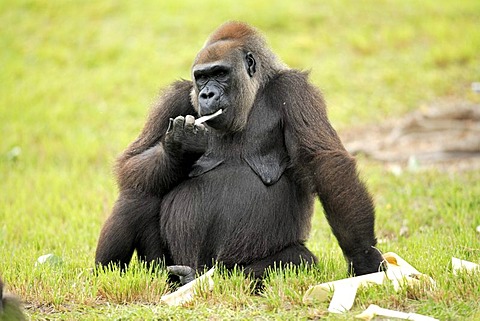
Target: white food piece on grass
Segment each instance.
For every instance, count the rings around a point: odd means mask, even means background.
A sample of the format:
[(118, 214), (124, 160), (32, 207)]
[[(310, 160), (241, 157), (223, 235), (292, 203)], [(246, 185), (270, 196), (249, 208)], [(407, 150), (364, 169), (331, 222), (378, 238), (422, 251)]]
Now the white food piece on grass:
[(35, 266), (44, 265), (44, 264), (55, 265), (59, 265), (63, 263), (62, 259), (59, 257), (51, 253), (40, 256), (37, 259), (36, 263), (35, 261)]
[(343, 283), (338, 285), (335, 290), (332, 298), (328, 308), (328, 311), (332, 313), (343, 313), (350, 310), (352, 307), (356, 296), (357, 290), (360, 284), (355, 282)]
[(328, 309), (329, 312), (340, 313), (350, 310), (353, 305), (357, 290), (361, 286), (367, 287), (373, 284), (382, 284), (387, 276), (383, 271), (370, 274), (333, 281), (324, 283), (310, 287), (305, 294), (303, 300), (304, 303), (308, 303), (316, 300), (322, 302), (327, 301), (333, 291), (333, 296)]
[(431, 278), (421, 273), (395, 253), (390, 252), (382, 254), (388, 267), (386, 272), (379, 272), (323, 283), (310, 287), (306, 292), (303, 299), (304, 304), (316, 301), (323, 302), (328, 301), (333, 292), (333, 296), (327, 311), (334, 313), (342, 313), (350, 310), (353, 305), (358, 287), (367, 287), (376, 284), (382, 284), (388, 281), (392, 282), (395, 290), (397, 291), (403, 286), (412, 286), (419, 283), (423, 279), (434, 288), (436, 282)]
[(476, 270), (480, 272), (480, 265), (475, 263), (453, 257), (452, 258), (452, 268), (455, 275), (459, 270), (472, 271)]
[(437, 321), (439, 320), (432, 317), (414, 313), (408, 313), (382, 308), (376, 305), (372, 304), (360, 314), (354, 317), (360, 319), (367, 321), (371, 321), (375, 316), (380, 316), (384, 317), (400, 319), (418, 321)]
[(395, 291), (399, 291), (403, 285), (409, 286), (413, 286), (420, 283), (420, 280), (428, 281), (432, 288), (436, 286), (435, 281), (430, 277), (420, 272), (411, 265), (396, 254), (392, 252), (384, 253), (383, 256), (387, 262), (388, 268), (386, 272), (388, 278), (393, 284)]

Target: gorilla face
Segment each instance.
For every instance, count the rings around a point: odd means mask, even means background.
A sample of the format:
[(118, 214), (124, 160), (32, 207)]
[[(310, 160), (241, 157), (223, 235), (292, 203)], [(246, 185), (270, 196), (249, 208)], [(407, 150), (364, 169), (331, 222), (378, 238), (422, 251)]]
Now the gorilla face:
[(198, 102), (198, 113), (202, 116), (212, 114), (221, 109), (225, 110), (230, 104), (231, 76), (232, 68), (229, 64), (220, 62), (221, 63), (205, 64), (194, 66), (193, 73), (195, 86), (198, 92), (197, 100)]
[[(222, 108), (222, 115), (207, 121), (208, 125), (220, 131), (228, 131), (233, 132), (241, 130), (245, 125), (257, 93), (258, 89), (257, 82), (254, 76), (256, 69), (256, 63), (253, 53), (237, 49), (229, 51), (227, 46), (226, 50), (223, 48), (223, 57), (215, 57), (216, 59), (212, 61), (211, 57), (212, 53), (218, 54), (219, 50), (219, 45), (217, 44), (216, 48), (207, 47), (201, 51), (192, 69), (192, 75), (194, 86), (191, 96), (192, 102), (198, 113), (201, 116), (212, 114)], [(224, 48), (227, 44), (220, 44)], [(205, 60), (208, 62), (201, 62)]]

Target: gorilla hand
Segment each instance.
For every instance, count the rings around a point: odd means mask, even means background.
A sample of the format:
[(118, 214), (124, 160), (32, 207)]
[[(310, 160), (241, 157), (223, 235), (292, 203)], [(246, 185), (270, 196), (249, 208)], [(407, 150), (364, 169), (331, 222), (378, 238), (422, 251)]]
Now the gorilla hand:
[(178, 276), (181, 285), (184, 285), (194, 280), (195, 279), (195, 275), (196, 273), (194, 269), (188, 266), (179, 265), (175, 265), (173, 266), (167, 266), (167, 271), (171, 274), (177, 276)]
[(194, 116), (188, 115), (185, 117), (179, 116), (174, 119), (170, 119), (170, 123), (165, 138), (165, 146), (167, 150), (175, 152), (203, 154), (207, 148), (208, 142), (208, 129), (202, 124), (196, 125)]
[(346, 258), (349, 263), (349, 270), (350, 274), (357, 276), (362, 275), (376, 271), (376, 272), (383, 271), (387, 269), (386, 263), (380, 251), (373, 247), (371, 248), (357, 253), (349, 257)]

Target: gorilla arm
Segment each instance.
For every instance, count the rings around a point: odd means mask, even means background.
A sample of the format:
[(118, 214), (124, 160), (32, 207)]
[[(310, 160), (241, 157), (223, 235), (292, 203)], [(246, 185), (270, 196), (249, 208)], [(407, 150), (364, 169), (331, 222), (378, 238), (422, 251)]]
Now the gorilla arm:
[[(122, 269), (127, 266), (135, 249), (141, 261), (149, 262), (166, 259), (160, 236), (159, 225), (159, 218), (161, 199), (172, 187), (187, 176), (193, 163), (200, 155), (206, 146), (206, 132), (203, 126), (194, 126), (194, 116), (177, 116), (195, 113), (190, 101), (191, 81), (182, 81), (175, 83), (166, 90), (159, 103), (152, 111), (141, 134), (118, 159), (116, 170), (120, 193), (110, 216), (104, 224), (98, 242), (95, 260), (97, 264), (105, 266), (111, 263), (119, 265)], [(173, 120), (168, 120), (172, 117), (178, 117)], [(167, 130), (170, 121), (171, 129)]]
[[(202, 154), (206, 144), (206, 134), (203, 126), (195, 128), (196, 137), (187, 136), (182, 129), (187, 129), (191, 123), (193, 118), (177, 117), (174, 122), (171, 118), (180, 115), (191, 115), (196, 113), (190, 102), (190, 93), (192, 86), (191, 81), (179, 81), (170, 86), (163, 95), (159, 103), (152, 111), (140, 135), (117, 160), (116, 172), (120, 190), (132, 189), (149, 193), (153, 195), (162, 195), (170, 190), (171, 186), (187, 175), (193, 162)], [(193, 131), (193, 124), (190, 129), (191, 134)]]
[(350, 271), (357, 275), (377, 272), (383, 259), (381, 255), (374, 247), (376, 243), (374, 232), (374, 206), (371, 198), (363, 183), (358, 178), (355, 161), (344, 148), (337, 134), (329, 122), (326, 113), (325, 104), (320, 92), (308, 83), (306, 74), (294, 71), (287, 71), (274, 81), (272, 96), (275, 106), (282, 106), (283, 110), (286, 146), (296, 173), (301, 180), (314, 187), (315, 191), (318, 195), (326, 213), (326, 217), (350, 266)]

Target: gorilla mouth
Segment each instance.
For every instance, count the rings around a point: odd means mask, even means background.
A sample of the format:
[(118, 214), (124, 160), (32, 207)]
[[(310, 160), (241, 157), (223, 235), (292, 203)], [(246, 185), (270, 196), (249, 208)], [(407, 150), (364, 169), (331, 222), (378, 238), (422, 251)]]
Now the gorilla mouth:
[(221, 108), (214, 113), (202, 116), (202, 117), (196, 119), (195, 121), (195, 125), (198, 125), (203, 123), (218, 116), (223, 113), (223, 110)]

